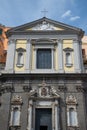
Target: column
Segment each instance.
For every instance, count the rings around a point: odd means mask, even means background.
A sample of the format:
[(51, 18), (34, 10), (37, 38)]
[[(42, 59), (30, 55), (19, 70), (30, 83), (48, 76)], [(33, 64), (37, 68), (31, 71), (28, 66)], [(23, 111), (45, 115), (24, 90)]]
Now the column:
[(14, 71), (15, 57), (15, 48), (16, 44), (15, 41), (17, 40), (14, 39), (10, 39), (8, 43), (7, 56), (6, 64), (5, 71), (7, 71), (9, 73), (13, 73)]
[(80, 57), (81, 59), (80, 51), (81, 51), (79, 47), (79, 41), (76, 39), (73, 40), (74, 54), (74, 61), (75, 71), (76, 73), (80, 73), (81, 72), (81, 68)]
[(59, 39), (58, 42), (57, 46), (58, 44), (58, 71), (59, 73), (63, 73), (64, 72), (64, 68), (63, 57), (63, 43), (61, 39)]
[(32, 130), (32, 111), (33, 101), (31, 99), (29, 102), (28, 115), (28, 123), (27, 130)]
[(24, 70), (28, 73), (30, 73), (31, 69), (31, 51), (32, 53), (31, 46), (31, 39), (29, 39), (27, 40), (26, 49), (26, 60), (25, 69), (27, 70)]
[(55, 130), (59, 130), (60, 129), (59, 122), (59, 111), (58, 100), (56, 98), (55, 103)]

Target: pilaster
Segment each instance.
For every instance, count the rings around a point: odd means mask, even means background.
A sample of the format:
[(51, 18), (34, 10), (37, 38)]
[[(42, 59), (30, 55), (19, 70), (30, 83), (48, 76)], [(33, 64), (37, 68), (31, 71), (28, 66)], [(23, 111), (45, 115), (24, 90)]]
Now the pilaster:
[(73, 43), (74, 53), (74, 60), (75, 72), (77, 73), (81, 73), (81, 64), (80, 60), (81, 56), (80, 53), (81, 49), (80, 51), (79, 44), (80, 44), (78, 40), (77, 39), (73, 39)]
[(32, 128), (32, 111), (33, 101), (31, 99), (29, 102), (28, 115), (28, 123), (27, 130), (31, 130)]
[(59, 106), (57, 98), (55, 101), (55, 130), (60, 130), (59, 121)]
[(14, 39), (10, 39), (8, 43), (7, 57), (6, 64), (5, 71), (9, 73), (13, 73), (14, 72), (14, 68), (15, 56), (15, 49), (16, 43), (15, 45), (16, 40)]
[(58, 46), (58, 71), (59, 73), (63, 73), (64, 71), (63, 56), (63, 43), (62, 39), (59, 39), (57, 44)]
[(27, 40), (26, 49), (26, 57), (25, 70), (27, 73), (30, 73), (31, 69), (31, 40), (29, 39)]

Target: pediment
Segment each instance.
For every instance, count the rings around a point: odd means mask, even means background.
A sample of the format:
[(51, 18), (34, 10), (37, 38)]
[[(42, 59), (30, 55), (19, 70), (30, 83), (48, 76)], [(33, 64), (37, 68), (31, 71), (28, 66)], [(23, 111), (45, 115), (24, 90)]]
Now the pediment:
[(22, 33), (26, 32), (24, 33), (32, 32), (36, 32), (43, 31), (41, 32), (46, 31), (51, 31), (52, 32), (53, 31), (64, 32), (68, 31), (66, 32), (70, 31), (68, 32), (72, 31), (71, 32), (73, 31), (75, 33), (82, 33), (83, 35), (83, 31), (81, 29), (71, 26), (70, 26), (66, 24), (62, 23), (49, 19), (45, 17), (44, 17), (40, 19), (26, 24), (16, 27), (15, 27), (11, 29), (7, 32), (7, 36), (10, 32), (10, 34), (18, 32), (18, 33)]

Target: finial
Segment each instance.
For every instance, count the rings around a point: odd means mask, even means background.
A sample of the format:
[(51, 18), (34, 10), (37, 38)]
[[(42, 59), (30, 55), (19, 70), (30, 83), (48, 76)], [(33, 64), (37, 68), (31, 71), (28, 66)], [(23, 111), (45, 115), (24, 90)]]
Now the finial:
[(46, 13), (48, 13), (48, 12), (45, 8), (43, 9), (45, 10), (41, 11), (44, 15), (44, 17), (46, 17)]

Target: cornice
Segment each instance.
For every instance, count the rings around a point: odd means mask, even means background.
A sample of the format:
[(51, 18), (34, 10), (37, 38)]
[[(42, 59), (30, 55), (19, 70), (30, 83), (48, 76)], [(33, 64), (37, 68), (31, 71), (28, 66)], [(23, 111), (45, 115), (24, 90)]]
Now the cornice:
[(11, 73), (7, 74), (9, 73), (5, 73), (0, 75), (0, 79), (7, 78), (7, 79), (10, 78), (19, 78), (17, 77), (25, 78), (29, 78), (36, 77), (34, 78), (44, 77), (53, 78), (51, 77), (58, 78), (63, 78), (68, 79), (66, 78), (71, 79), (73, 80), (73, 78), (79, 79), (83, 79), (83, 80), (87, 79), (87, 73), (55, 73), (41, 74), (37, 73), (39, 74), (31, 74), (21, 73), (23, 74), (15, 73), (17, 74), (13, 73), (14, 74)]
[(8, 33), (7, 36), (8, 37), (12, 35), (44, 35), (42, 34), (47, 35), (51, 35), (49, 34), (56, 35), (56, 34), (59, 35), (57, 34), (66, 35), (70, 35), (75, 34), (79, 35), (79, 32), (78, 31), (68, 30), (54, 30), (50, 31), (52, 30), (42, 31), (38, 31), (34, 30), (36, 31), (13, 31)]

